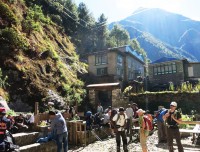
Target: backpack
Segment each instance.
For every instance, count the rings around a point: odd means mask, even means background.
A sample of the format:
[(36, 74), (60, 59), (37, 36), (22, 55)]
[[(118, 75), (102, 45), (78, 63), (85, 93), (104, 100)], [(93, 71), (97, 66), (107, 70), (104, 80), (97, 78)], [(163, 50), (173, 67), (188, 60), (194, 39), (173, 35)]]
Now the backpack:
[[(116, 121), (115, 122), (116, 125), (117, 123), (120, 118), (120, 114), (118, 112), (118, 116)], [(125, 114), (123, 114), (125, 122), (124, 120), (124, 126), (123, 127), (127, 127), (126, 126)], [(122, 126), (115, 125), (118, 127), (122, 127)]]
[(143, 117), (145, 125), (145, 128), (144, 129), (148, 131), (149, 131), (153, 130), (153, 124), (152, 120), (149, 115), (144, 115)]

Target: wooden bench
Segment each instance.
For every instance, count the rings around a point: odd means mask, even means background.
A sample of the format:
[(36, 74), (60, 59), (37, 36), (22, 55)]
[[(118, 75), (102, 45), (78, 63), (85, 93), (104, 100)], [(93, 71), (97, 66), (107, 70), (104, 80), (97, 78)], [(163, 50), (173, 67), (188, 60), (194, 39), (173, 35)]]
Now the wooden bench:
[[(195, 145), (199, 145), (200, 143), (200, 125), (199, 124), (195, 124), (197, 125), (192, 129), (179, 129), (180, 133), (189, 133), (193, 135), (193, 136), (192, 140)], [(197, 138), (196, 139), (196, 134), (198, 134)]]

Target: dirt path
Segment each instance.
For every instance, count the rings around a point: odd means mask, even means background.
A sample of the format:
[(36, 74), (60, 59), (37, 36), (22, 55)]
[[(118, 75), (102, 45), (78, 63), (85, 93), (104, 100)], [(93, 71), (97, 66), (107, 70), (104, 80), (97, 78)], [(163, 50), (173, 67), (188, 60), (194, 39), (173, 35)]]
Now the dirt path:
[[(116, 147), (115, 138), (109, 138), (102, 141), (97, 141), (84, 147), (76, 148), (78, 149), (69, 150), (69, 152), (116, 152)], [(157, 132), (154, 132), (154, 134), (148, 137), (148, 141), (147, 143), (149, 152), (168, 152), (167, 145), (166, 143), (158, 144), (157, 143)], [(182, 139), (182, 143), (184, 148), (184, 152), (200, 152), (200, 146), (194, 146), (194, 144), (192, 144), (191, 137), (186, 138)], [(128, 146), (129, 152), (141, 152), (141, 148), (139, 143), (130, 143)], [(178, 146), (174, 146), (175, 150), (175, 152), (178, 152), (177, 147)], [(123, 152), (123, 149), (121, 145), (121, 151)]]

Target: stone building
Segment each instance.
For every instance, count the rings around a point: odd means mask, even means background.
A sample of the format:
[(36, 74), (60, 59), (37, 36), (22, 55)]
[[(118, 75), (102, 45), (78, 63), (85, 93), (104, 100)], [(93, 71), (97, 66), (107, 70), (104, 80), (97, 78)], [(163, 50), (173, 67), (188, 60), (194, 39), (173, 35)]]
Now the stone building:
[[(145, 73), (145, 65), (143, 57), (134, 50), (131, 46), (127, 45), (126, 46), (111, 48), (102, 51), (94, 52), (88, 55), (88, 69), (90, 77), (92, 77), (93, 82), (96, 86), (97, 87), (92, 86), (94, 87), (87, 86), (91, 93), (93, 89), (93, 94), (89, 93), (90, 99), (94, 99), (96, 103), (103, 100), (106, 101), (110, 101), (111, 99), (111, 104), (115, 106), (115, 101), (114, 103), (115, 98), (113, 97), (115, 93), (113, 92), (121, 92), (121, 89), (125, 88), (130, 81), (136, 80), (138, 76), (143, 77), (144, 77)], [(118, 88), (113, 87), (110, 91), (109, 82), (112, 87), (113, 83), (118, 83)], [(106, 86), (102, 87), (102, 83), (106, 84), (104, 85)], [(103, 106), (108, 105), (107, 103)], [(96, 97), (92, 97), (90, 96), (95, 96)], [(101, 87), (98, 86), (100, 85)]]
[(134, 50), (131, 46), (127, 45), (126, 46), (118, 47), (96, 52), (94, 52), (88, 55), (88, 59), (89, 73), (97, 78), (97, 82), (103, 82), (101, 83), (110, 82), (118, 82), (120, 78), (123, 82), (134, 80), (139, 76), (144, 76), (145, 69), (144, 65), (145, 65), (143, 57)]
[(149, 75), (149, 80), (152, 87), (158, 86), (159, 87), (163, 87), (165, 90), (164, 86), (168, 87), (169, 82), (173, 82), (174, 85), (179, 85), (183, 82), (190, 81), (188, 82), (193, 82), (198, 81), (199, 78), (200, 80), (200, 62), (189, 62), (188, 60), (184, 59), (170, 58), (164, 57), (160, 59), (153, 62), (148, 65)]

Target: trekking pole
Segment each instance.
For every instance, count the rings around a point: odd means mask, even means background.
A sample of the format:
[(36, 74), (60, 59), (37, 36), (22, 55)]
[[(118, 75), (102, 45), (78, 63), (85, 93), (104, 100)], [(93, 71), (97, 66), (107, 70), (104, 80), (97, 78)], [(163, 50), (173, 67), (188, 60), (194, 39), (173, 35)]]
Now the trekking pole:
[(91, 132), (99, 141), (102, 141), (98, 136), (92, 129)]
[(103, 127), (101, 128), (104, 133), (108, 136), (112, 135), (110, 134), (108, 134)]

